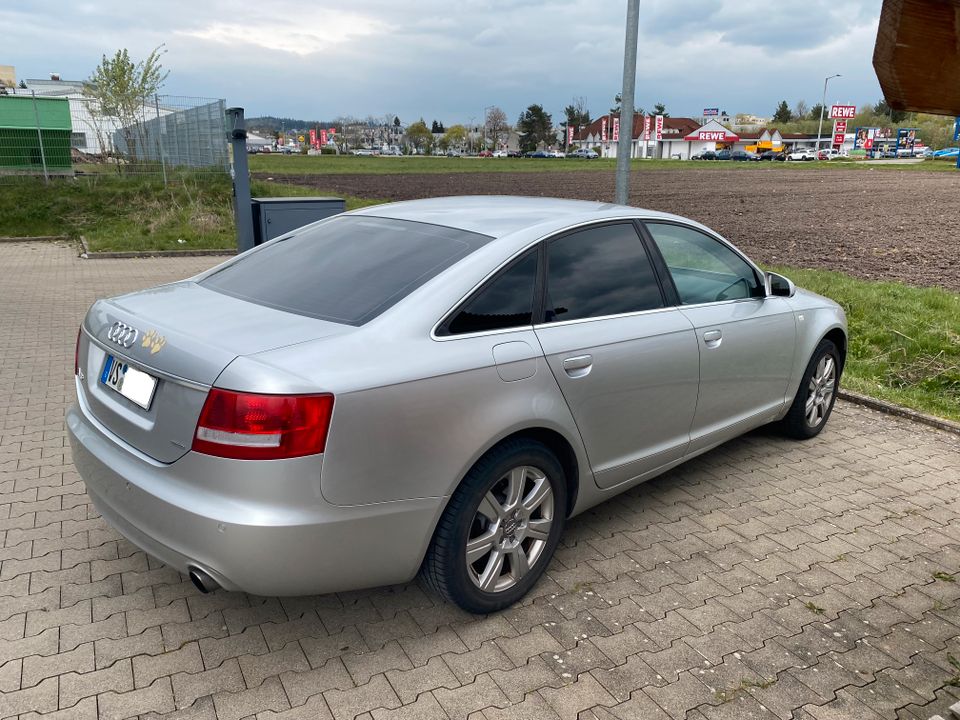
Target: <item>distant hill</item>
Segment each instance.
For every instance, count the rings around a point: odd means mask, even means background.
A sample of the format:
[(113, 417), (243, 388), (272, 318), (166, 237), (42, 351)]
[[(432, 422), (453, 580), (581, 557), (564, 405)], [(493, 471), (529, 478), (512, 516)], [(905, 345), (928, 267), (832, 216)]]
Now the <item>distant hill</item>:
[(286, 129), (305, 129), (317, 126), (322, 127), (329, 127), (333, 123), (329, 121), (307, 120), (300, 119), (269, 116), (246, 118), (246, 125), (247, 129), (260, 133), (275, 133), (280, 131), (282, 127)]

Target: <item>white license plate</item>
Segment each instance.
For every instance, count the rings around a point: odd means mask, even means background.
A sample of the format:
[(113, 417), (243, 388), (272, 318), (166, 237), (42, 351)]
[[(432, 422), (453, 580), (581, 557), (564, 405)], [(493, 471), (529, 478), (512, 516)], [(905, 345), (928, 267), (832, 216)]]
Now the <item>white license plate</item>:
[(157, 384), (157, 378), (130, 366), (122, 360), (108, 354), (100, 379), (100, 382), (144, 409), (149, 409)]

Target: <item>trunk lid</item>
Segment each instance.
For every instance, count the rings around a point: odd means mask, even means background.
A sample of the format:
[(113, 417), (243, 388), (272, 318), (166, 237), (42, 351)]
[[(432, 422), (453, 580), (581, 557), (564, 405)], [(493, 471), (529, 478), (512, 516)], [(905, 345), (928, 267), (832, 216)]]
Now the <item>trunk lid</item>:
[[(162, 463), (174, 462), (190, 449), (199, 416), (210, 386), (235, 358), (350, 331), (351, 327), (269, 308), (201, 287), (192, 281), (184, 281), (95, 303), (86, 316), (80, 342), (81, 400), (100, 423), (138, 450)], [(158, 380), (148, 408), (144, 409), (104, 383), (102, 377), (109, 356)]]

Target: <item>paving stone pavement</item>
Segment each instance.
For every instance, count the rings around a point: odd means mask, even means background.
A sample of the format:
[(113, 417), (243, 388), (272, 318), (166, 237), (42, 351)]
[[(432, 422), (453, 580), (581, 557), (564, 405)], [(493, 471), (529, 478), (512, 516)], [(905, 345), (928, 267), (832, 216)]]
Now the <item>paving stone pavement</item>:
[(960, 700), (960, 442), (952, 436), (840, 402), (826, 431), (814, 441), (798, 444), (761, 430), (728, 444), (573, 520), (543, 581), (522, 604), (490, 617), (472, 617), (436, 600), (415, 584), (307, 598), (265, 598), (221, 591), (201, 596), (188, 581), (122, 539), (94, 511), (71, 461), (62, 418), (74, 395), (71, 367), (77, 324), (93, 299), (188, 276), (216, 262), (210, 258), (81, 261), (67, 244), (0, 244), (0, 718), (250, 718), (495, 720), (501, 718), (617, 720), (673, 718), (926, 719)]

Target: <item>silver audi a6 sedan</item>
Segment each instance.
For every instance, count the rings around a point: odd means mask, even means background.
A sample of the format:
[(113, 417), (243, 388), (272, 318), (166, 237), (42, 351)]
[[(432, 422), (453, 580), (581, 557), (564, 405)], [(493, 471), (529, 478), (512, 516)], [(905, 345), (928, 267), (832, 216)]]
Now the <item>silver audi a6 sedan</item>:
[(190, 577), (201, 590), (224, 587), (259, 594), (297, 595), (405, 582), (418, 574), (442, 596), (473, 612), (493, 611), (519, 599), (547, 567), (568, 518), (752, 428), (776, 421), (791, 438), (813, 438), (831, 413), (847, 347), (845, 313), (834, 303), (763, 271), (723, 238), (692, 220), (631, 207), (543, 198), (466, 197), (425, 200), (373, 207), (314, 223), (181, 282), (94, 303), (79, 332), (76, 363), (77, 402), (66, 414), (74, 461), (99, 512), (133, 543)]

